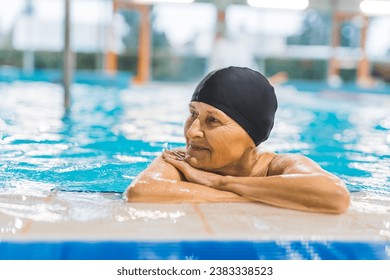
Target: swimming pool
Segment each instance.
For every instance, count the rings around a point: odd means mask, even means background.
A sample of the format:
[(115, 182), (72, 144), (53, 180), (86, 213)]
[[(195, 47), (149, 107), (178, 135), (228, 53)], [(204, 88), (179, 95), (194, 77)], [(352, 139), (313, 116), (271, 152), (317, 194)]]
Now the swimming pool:
[[(96, 86), (75, 85), (73, 89), (73, 101), (71, 113), (65, 116), (62, 106), (62, 90), (58, 85), (38, 82), (0, 83), (0, 212), (10, 224), (1, 228), (2, 234), (7, 234), (5, 240), (24, 239), (18, 224), (29, 221), (53, 224), (71, 221), (83, 222), (110, 219), (117, 223), (121, 216), (123, 221), (166, 220), (171, 222), (191, 215), (192, 211), (205, 213), (208, 208), (220, 211), (227, 208), (222, 205), (200, 206), (201, 210), (182, 210), (183, 205), (158, 206), (140, 206), (128, 205), (120, 200), (120, 195), (136, 175), (148, 165), (164, 146), (174, 147), (183, 145), (182, 124), (187, 115), (187, 107), (194, 85), (151, 84), (147, 86), (121, 90)], [(344, 179), (354, 198), (351, 207), (352, 214), (347, 218), (333, 217), (331, 223), (355, 223), (363, 228), (368, 225), (352, 215), (375, 216), (377, 220), (369, 225), (375, 233), (371, 239), (380, 250), (372, 258), (390, 258), (390, 115), (390, 96), (385, 94), (344, 93), (334, 91), (312, 92), (299, 92), (289, 86), (276, 89), (279, 103), (274, 130), (264, 146), (279, 153), (301, 153), (317, 161), (322, 167)], [(276, 237), (272, 231), (264, 230), (264, 223), (260, 221), (254, 222), (258, 217), (251, 216), (251, 226), (262, 233), (266, 232), (270, 248), (276, 245), (287, 250), (274, 239), (292, 242), (302, 239), (298, 232), (281, 231)], [(259, 247), (256, 233), (250, 235), (237, 233), (232, 235), (225, 234), (220, 239), (244, 242), (252, 240), (250, 252)], [(338, 230), (326, 232), (326, 237), (316, 237), (314, 232), (306, 232), (304, 239), (337, 242)], [(275, 222), (275, 217), (297, 215), (303, 219), (304, 214), (280, 209), (265, 210)], [(127, 215), (111, 216), (103, 209), (118, 204), (125, 205)], [(198, 241), (195, 236), (187, 233), (182, 236), (178, 235), (174, 244), (184, 244), (183, 238)], [(4, 242), (0, 246), (0, 258), (5, 258), (10, 251)], [(357, 232), (357, 237), (342, 237), (343, 242), (360, 242), (359, 235), (365, 233)], [(54, 193), (56, 201), (45, 204), (39, 203)], [(38, 236), (29, 240), (46, 240), (48, 236)], [(218, 248), (219, 235), (211, 237)], [(234, 205), (235, 211), (240, 211), (240, 207), (255, 207)], [(9, 246), (21, 246), (11, 242)], [(77, 209), (77, 214), (68, 210)], [(200, 238), (207, 241), (207, 235)], [(69, 207), (73, 203), (77, 208)], [(248, 258), (257, 255), (251, 253)], [(149, 235), (149, 242), (154, 235)]]

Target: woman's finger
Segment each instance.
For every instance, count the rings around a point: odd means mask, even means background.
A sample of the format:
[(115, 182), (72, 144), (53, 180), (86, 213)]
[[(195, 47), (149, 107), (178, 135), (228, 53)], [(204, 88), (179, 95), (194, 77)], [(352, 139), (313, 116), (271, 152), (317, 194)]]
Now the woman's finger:
[(170, 155), (166, 155), (164, 159), (165, 161), (169, 163), (175, 167), (179, 169), (184, 173), (188, 170), (190, 166), (184, 160), (176, 158), (176, 157)]
[(162, 154), (162, 157), (163, 159), (171, 157), (171, 158), (175, 156), (170, 152), (166, 151), (165, 150)]
[(178, 164), (181, 162), (182, 162), (182, 160), (173, 155), (165, 155), (164, 154), (163, 159), (166, 161), (176, 166)]
[(182, 154), (175, 151), (168, 151), (170, 152), (164, 151), (162, 155), (163, 160), (166, 157), (170, 157), (178, 160), (182, 160), (182, 162), (185, 158), (186, 157)]
[(166, 150), (164, 150), (162, 154), (164, 156), (168, 155), (172, 155), (173, 154), (172, 151)]

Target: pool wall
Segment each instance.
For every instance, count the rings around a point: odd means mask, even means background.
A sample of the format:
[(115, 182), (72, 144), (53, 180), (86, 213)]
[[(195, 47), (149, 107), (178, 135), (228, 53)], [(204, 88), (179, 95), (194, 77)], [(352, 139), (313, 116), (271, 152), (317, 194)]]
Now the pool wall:
[(253, 260), (262, 259), (276, 260), (280, 259), (373, 260), (390, 260), (390, 213), (367, 213), (358, 207), (359, 202), (365, 198), (355, 193), (350, 209), (343, 215), (333, 215), (303, 212), (277, 208), (259, 203), (156, 204), (138, 203), (127, 203), (121, 200), (119, 194), (101, 193), (77, 193), (59, 192), (42, 197), (16, 196), (0, 196), (0, 259), (75, 259), (128, 259), (132, 260), (189, 259), (209, 260), (214, 259), (224, 259), (228, 260), (241, 259)]
[(311, 260), (315, 259), (320, 260), (390, 260), (387, 250), (390, 246), (390, 242), (370, 242), (310, 241), (285, 241), (281, 242), (273, 241), (233, 241), (196, 241), (160, 242), (152, 241), (148, 242), (130, 241), (103, 241), (99, 242), (77, 241), (53, 242), (1, 242), (0, 247), (0, 260), (7, 260), (284, 260), (288, 259)]

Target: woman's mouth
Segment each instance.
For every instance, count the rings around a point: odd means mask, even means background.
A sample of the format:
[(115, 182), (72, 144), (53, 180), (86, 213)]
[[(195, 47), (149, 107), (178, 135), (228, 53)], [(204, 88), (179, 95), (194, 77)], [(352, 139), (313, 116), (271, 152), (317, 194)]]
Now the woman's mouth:
[(206, 151), (210, 150), (202, 146), (191, 144), (189, 145), (188, 146), (188, 150), (191, 151), (197, 152), (200, 151)]

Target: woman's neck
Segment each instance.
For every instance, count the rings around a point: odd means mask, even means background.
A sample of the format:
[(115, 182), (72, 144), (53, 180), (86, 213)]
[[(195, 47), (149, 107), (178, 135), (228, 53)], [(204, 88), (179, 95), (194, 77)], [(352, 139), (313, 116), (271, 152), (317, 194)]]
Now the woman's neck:
[(256, 147), (253, 147), (249, 149), (243, 155), (240, 159), (228, 165), (213, 171), (215, 172), (215, 173), (227, 176), (245, 177), (254, 176), (256, 172), (256, 167), (259, 162), (259, 157), (260, 159), (261, 155), (257, 150)]

